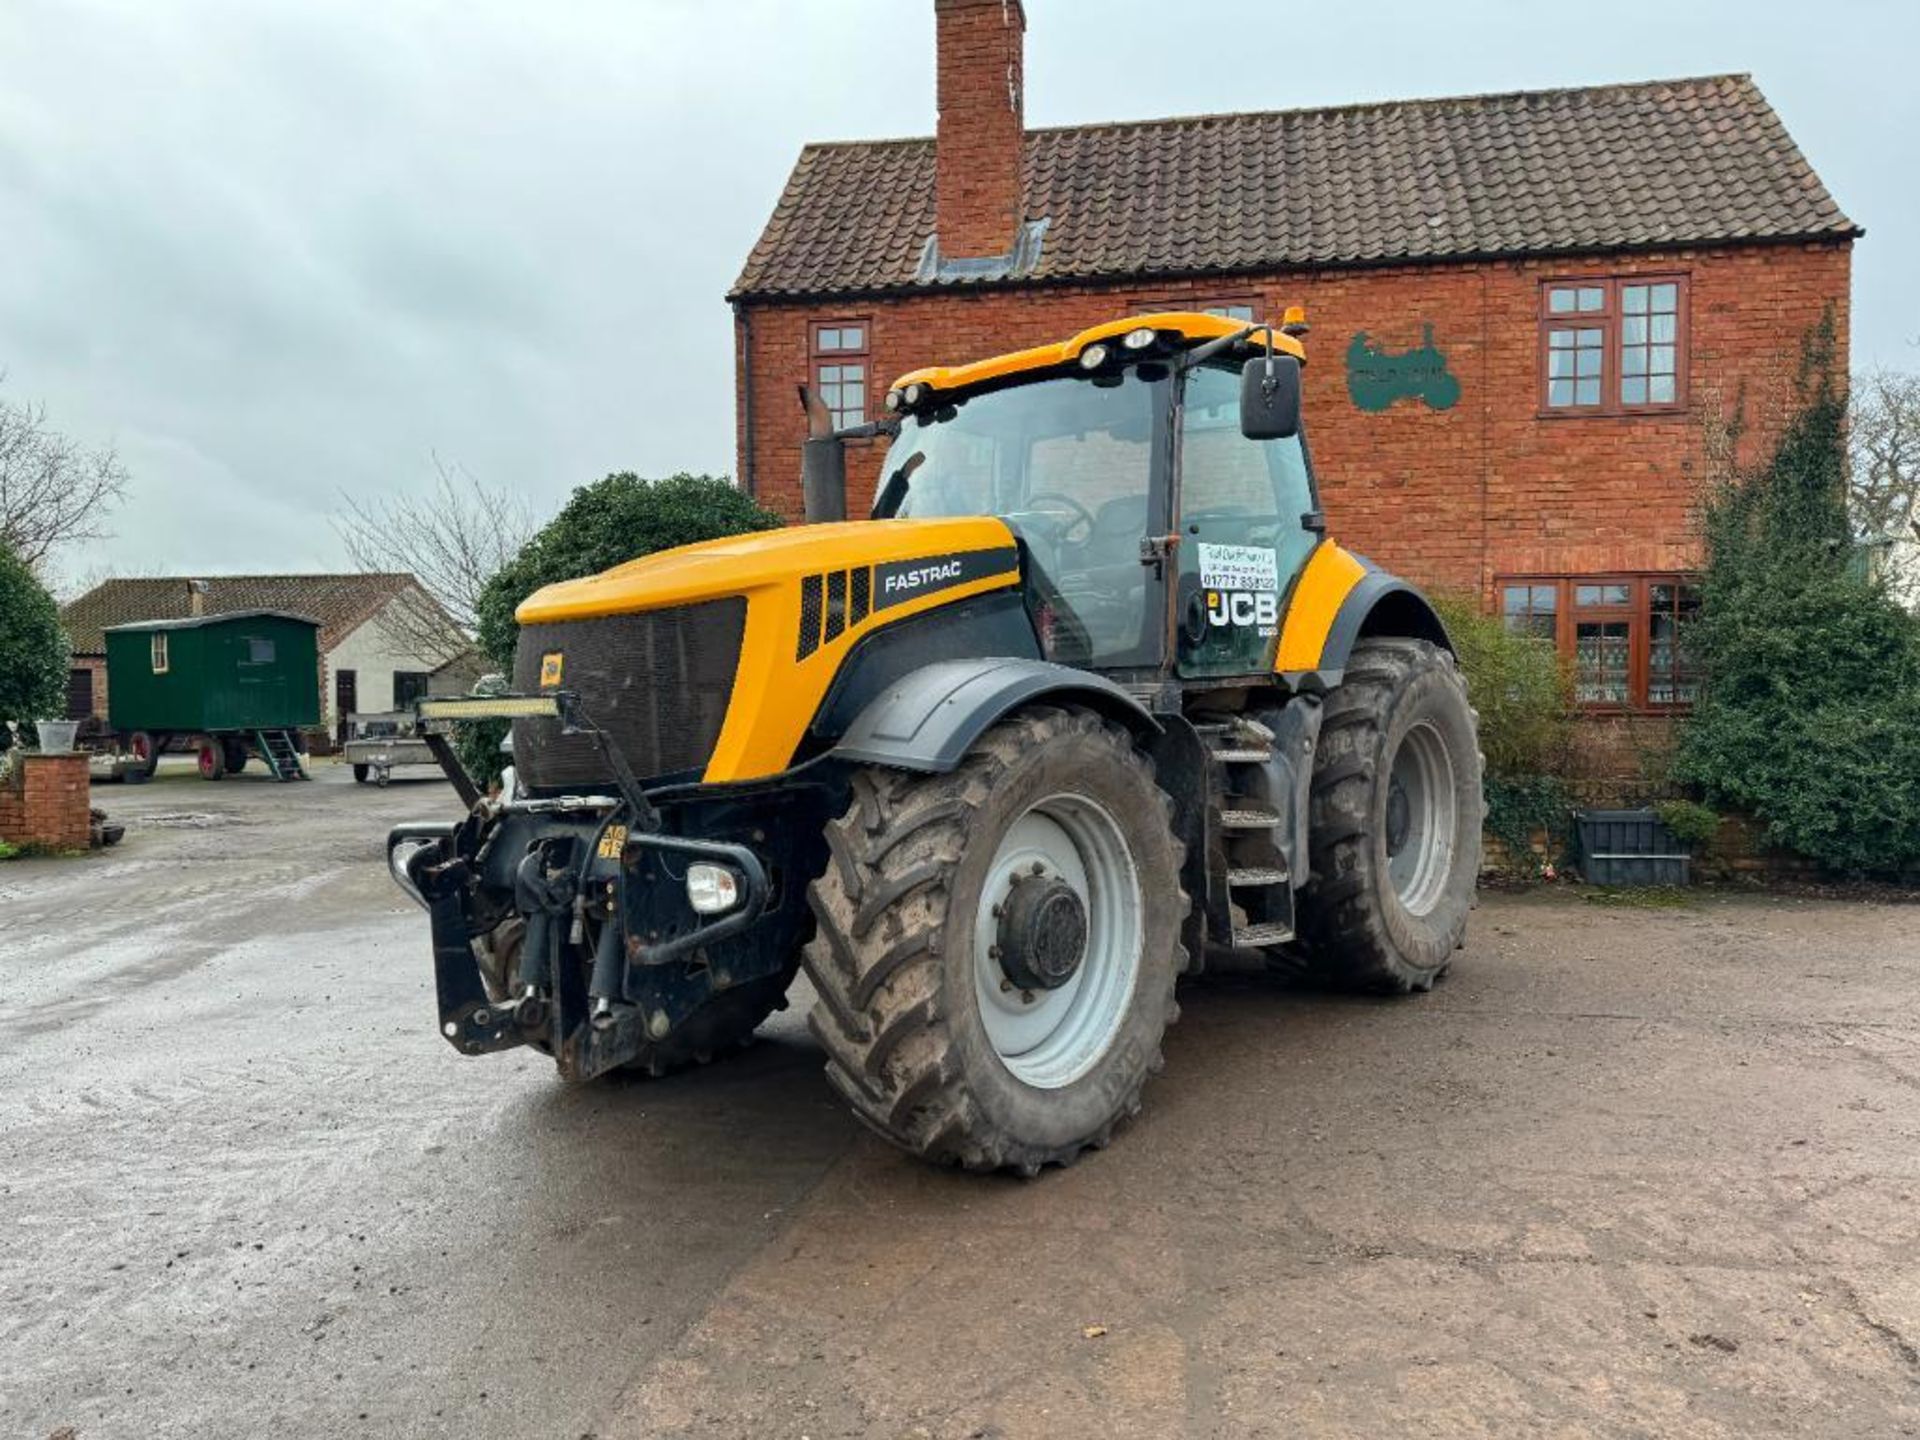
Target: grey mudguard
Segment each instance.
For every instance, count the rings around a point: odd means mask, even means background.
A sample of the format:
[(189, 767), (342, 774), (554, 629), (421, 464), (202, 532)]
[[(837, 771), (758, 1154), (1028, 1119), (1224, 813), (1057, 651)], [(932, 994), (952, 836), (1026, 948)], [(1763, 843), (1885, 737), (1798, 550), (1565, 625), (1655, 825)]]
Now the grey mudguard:
[(1021, 705), (1040, 698), (1088, 706), (1137, 730), (1159, 731), (1159, 722), (1128, 692), (1104, 676), (1040, 660), (1020, 658), (985, 658), (932, 663), (907, 675), (873, 700), (855, 719), (831, 753), (842, 760), (941, 774), (955, 769), (972, 743), (996, 721)]
[(1364, 635), (1390, 635), (1427, 640), (1449, 651), (1453, 648), (1442, 621), (1424, 596), (1411, 585), (1386, 572), (1370, 569), (1343, 601), (1323, 647), (1320, 670), (1330, 684), (1338, 684), (1355, 643)]

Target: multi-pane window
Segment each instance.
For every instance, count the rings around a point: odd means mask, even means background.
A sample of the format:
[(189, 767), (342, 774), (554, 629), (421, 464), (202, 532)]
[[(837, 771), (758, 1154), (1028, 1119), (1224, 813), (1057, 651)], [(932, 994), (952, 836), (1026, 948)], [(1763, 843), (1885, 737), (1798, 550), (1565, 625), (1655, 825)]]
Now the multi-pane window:
[(1648, 586), (1649, 624), (1647, 671), (1647, 702), (1653, 706), (1690, 705), (1698, 696), (1698, 675), (1687, 644), (1689, 627), (1699, 611), (1699, 590), (1694, 586), (1656, 581)]
[(1499, 582), (1497, 593), (1504, 622), (1509, 630), (1538, 637), (1556, 646), (1571, 666), (1575, 697), (1582, 706), (1606, 709), (1669, 709), (1689, 706), (1698, 696), (1697, 673), (1687, 650), (1688, 627), (1699, 611), (1699, 590), (1682, 576), (1520, 577)]
[(1629, 704), (1632, 692), (1635, 627), (1633, 585), (1629, 582), (1575, 583), (1573, 612), (1575, 700), (1580, 704), (1619, 707)]
[(1621, 360), (1620, 401), (1625, 406), (1675, 403), (1678, 392), (1678, 284), (1673, 282), (1621, 284)]
[(1544, 639), (1550, 643), (1557, 642), (1558, 583), (1546, 583), (1509, 585), (1502, 587), (1502, 613), (1507, 628), (1511, 631)]
[(814, 325), (811, 349), (816, 391), (830, 412), (836, 430), (866, 423), (870, 370), (870, 326), (866, 321), (849, 320)]
[(168, 633), (157, 631), (150, 635), (150, 657), (152, 673), (159, 674), (166, 673), (169, 667), (168, 644)]
[(1554, 280), (1541, 286), (1543, 408), (1550, 414), (1613, 414), (1676, 408), (1684, 402), (1684, 281), (1677, 276)]
[(1246, 323), (1252, 323), (1255, 318), (1255, 308), (1252, 303), (1239, 301), (1227, 301), (1204, 306), (1203, 313)]

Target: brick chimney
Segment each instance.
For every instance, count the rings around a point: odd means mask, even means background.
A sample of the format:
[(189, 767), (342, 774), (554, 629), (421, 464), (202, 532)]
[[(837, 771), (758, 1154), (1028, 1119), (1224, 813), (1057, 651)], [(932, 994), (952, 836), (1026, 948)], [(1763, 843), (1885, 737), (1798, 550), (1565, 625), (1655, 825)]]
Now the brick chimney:
[(192, 579), (187, 582), (189, 595), (188, 600), (190, 617), (200, 617), (205, 614), (206, 596), (210, 588), (206, 580)]
[(943, 260), (1004, 256), (1013, 251), (1024, 216), (1022, 174), (1023, 137), (1023, 42), (1026, 22), (1021, 0), (935, 0), (937, 35), (937, 129), (936, 166), (938, 251)]

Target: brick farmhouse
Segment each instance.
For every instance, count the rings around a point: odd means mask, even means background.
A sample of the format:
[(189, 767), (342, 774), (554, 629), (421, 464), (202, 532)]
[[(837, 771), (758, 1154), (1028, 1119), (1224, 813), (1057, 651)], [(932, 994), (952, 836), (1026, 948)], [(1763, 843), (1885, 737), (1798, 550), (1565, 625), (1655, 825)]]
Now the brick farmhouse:
[[(1022, 122), (1024, 15), (1020, 0), (936, 0), (938, 120), (935, 138), (806, 145), (730, 296), (736, 323), (738, 477), (764, 505), (798, 517), (803, 383), (822, 395), (843, 424), (874, 419), (894, 375), (1064, 337), (1125, 313), (1178, 307), (1276, 319), (1291, 304), (1308, 312), (1307, 422), (1332, 529), (1345, 544), (1429, 587), (1472, 592), (1577, 658), (1580, 698), (1596, 708), (1648, 712), (1685, 705), (1692, 685), (1671, 642), (1699, 555), (1692, 517), (1706, 467), (1704, 417), (1777, 384), (1809, 327), (1831, 314), (1845, 362), (1851, 245), (1862, 232), (1842, 213), (1752, 80), (1742, 74), (1576, 89), (1028, 130)], [(876, 441), (849, 457), (856, 505), (870, 497), (884, 450)]]

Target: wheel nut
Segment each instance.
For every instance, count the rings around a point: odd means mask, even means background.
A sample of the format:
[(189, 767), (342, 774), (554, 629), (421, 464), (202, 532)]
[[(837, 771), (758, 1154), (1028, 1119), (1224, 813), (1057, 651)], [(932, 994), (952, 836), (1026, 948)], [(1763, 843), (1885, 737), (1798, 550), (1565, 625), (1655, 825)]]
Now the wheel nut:
[(1004, 993), (1009, 992), (1014, 988), (1011, 980), (1003, 977), (999, 982), (999, 990)]
[(1045, 868), (1043, 863), (1039, 861), (1034, 861), (1031, 867), (1031, 873), (1035, 876), (1041, 876), (1045, 874)]
[(1035, 997), (1033, 991), (1029, 990), (1022, 990), (1021, 997), (1023, 1003), (1030, 1004), (1034, 1002)]

